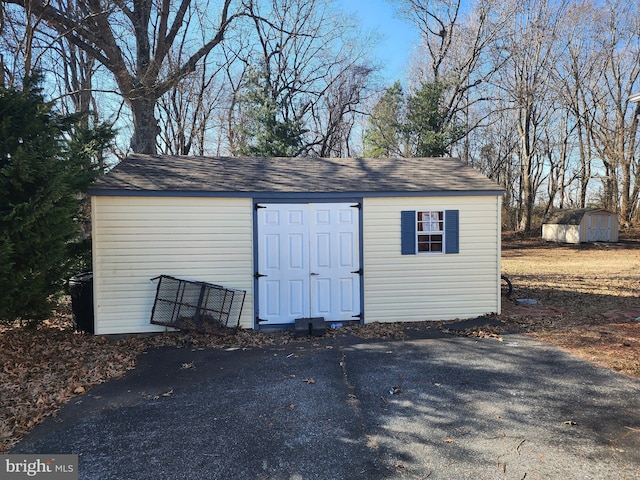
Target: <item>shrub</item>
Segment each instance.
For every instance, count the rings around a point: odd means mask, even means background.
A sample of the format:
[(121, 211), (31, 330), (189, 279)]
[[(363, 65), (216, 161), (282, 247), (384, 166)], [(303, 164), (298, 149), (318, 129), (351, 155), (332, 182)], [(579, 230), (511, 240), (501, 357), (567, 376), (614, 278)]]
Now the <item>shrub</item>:
[(52, 104), (46, 103), (38, 86), (29, 85), (22, 91), (0, 87), (0, 320), (5, 322), (19, 319), (37, 321), (47, 317), (51, 310), (50, 296), (60, 290), (73, 264), (71, 251), (78, 237), (85, 191), (98, 173), (89, 155), (74, 155), (69, 133), (72, 121), (53, 112)]

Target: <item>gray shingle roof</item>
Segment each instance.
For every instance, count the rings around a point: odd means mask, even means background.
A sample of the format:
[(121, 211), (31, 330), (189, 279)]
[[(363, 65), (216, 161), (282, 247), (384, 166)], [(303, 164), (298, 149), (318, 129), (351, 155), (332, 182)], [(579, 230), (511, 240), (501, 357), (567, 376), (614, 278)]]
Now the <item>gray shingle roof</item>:
[(377, 193), (474, 192), (488, 194), (501, 194), (502, 190), (498, 185), (459, 160), (451, 158), (411, 158), (389, 159), (337, 158), (298, 158), (204, 157), (133, 154), (124, 160), (108, 173), (96, 181), (90, 193), (94, 195), (124, 194), (136, 192), (160, 193), (181, 192), (253, 194), (260, 193)]
[(604, 213), (611, 213), (604, 209), (592, 208), (587, 208), (583, 209), (563, 209), (550, 214), (544, 219), (544, 224), (580, 225), (582, 219), (586, 213), (591, 212), (600, 211)]

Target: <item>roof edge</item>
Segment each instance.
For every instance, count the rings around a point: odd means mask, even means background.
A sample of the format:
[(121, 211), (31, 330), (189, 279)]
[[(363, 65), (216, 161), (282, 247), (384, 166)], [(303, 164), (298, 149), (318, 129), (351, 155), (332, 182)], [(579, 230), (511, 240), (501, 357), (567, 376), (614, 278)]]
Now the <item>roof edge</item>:
[(87, 195), (95, 197), (108, 197), (112, 196), (131, 197), (184, 197), (239, 198), (292, 198), (317, 198), (370, 197), (438, 197), (467, 196), (501, 196), (505, 193), (503, 189), (495, 190), (462, 190), (456, 191), (452, 190), (440, 191), (378, 192), (360, 192), (356, 191), (334, 192), (265, 192), (261, 191), (243, 192), (184, 191), (180, 190), (169, 191), (165, 190), (160, 191), (115, 189), (90, 189)]

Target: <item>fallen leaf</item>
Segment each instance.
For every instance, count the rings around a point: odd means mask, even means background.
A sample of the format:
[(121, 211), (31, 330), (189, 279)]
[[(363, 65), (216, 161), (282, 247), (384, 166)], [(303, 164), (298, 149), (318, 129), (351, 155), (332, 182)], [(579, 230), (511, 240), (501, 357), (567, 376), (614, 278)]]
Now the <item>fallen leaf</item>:
[(170, 389), (170, 390), (166, 392), (161, 394), (162, 397), (168, 397), (174, 394), (173, 389)]
[(302, 380), (302, 381), (308, 384), (314, 384), (316, 383), (315, 379), (311, 378), (306, 378)]
[(569, 420), (562, 422), (566, 425), (573, 426), (578, 424), (574, 421), (572, 420)]
[[(50, 318), (44, 321), (35, 329), (27, 329), (18, 323), (11, 325), (0, 324), (0, 406), (0, 453), (7, 452), (39, 422), (56, 413), (63, 404), (78, 396), (72, 391), (81, 384), (89, 393), (90, 387), (124, 375), (135, 367), (138, 356), (158, 347), (189, 348), (200, 351), (210, 348), (224, 349), (228, 351), (275, 346), (282, 347), (280, 355), (286, 355), (296, 349), (297, 343), (317, 344), (317, 339), (297, 338), (289, 331), (273, 333), (239, 328), (234, 335), (194, 334), (189, 337), (179, 332), (149, 336), (139, 336), (112, 341), (103, 337), (74, 332), (70, 298), (66, 297)], [(605, 303), (585, 301), (585, 293), (597, 294), (602, 285), (615, 285), (618, 292), (637, 291), (637, 275), (620, 275), (618, 269), (611, 268), (591, 284), (587, 284), (591, 276), (581, 276), (580, 289), (568, 288), (554, 290), (553, 301), (547, 295), (549, 279), (557, 279), (558, 255), (576, 255), (577, 262), (567, 262), (571, 270), (561, 271), (566, 284), (575, 287), (576, 271), (591, 271), (593, 262), (589, 259), (606, 255), (607, 263), (621, 261), (628, 265), (628, 250), (592, 249), (575, 251), (545, 245), (542, 249), (517, 250), (522, 246), (519, 241), (512, 241), (504, 265), (506, 269), (518, 270), (511, 258), (521, 258), (516, 252), (523, 252), (536, 266), (537, 275), (529, 275), (522, 271), (511, 271), (519, 280), (523, 291), (554, 304), (522, 308), (511, 302), (503, 302), (503, 313), (498, 318), (511, 328), (516, 328), (635, 377), (640, 375), (640, 349), (635, 348), (640, 340), (640, 319), (640, 305), (627, 306), (628, 298), (608, 295)], [(363, 338), (404, 338), (406, 331), (433, 330), (444, 323), (430, 321), (392, 324), (370, 323), (344, 326), (331, 332), (332, 336), (348, 334)], [(606, 327), (589, 319), (602, 310), (613, 312), (611, 321), (624, 323), (607, 323)], [(502, 329), (484, 327), (476, 336), (490, 336), (498, 340)], [(379, 403), (385, 408), (390, 403), (383, 391)], [(526, 240), (537, 245), (540, 241)], [(561, 303), (562, 309), (554, 305)]]
[(454, 439), (450, 438), (448, 438), (444, 440), (444, 443), (448, 443), (450, 444), (455, 442)]
[(75, 388), (73, 392), (75, 394), (81, 394), (85, 392), (85, 388), (83, 386), (79, 386)]

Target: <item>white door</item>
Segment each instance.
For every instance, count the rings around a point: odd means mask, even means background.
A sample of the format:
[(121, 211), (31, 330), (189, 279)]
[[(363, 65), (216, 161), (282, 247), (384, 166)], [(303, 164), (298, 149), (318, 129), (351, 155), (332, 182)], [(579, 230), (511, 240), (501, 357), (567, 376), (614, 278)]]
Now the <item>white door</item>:
[(588, 225), (587, 231), (589, 242), (609, 242), (611, 239), (611, 216), (606, 214), (588, 214)]
[(257, 212), (258, 234), (258, 316), (262, 325), (292, 323), (298, 318), (323, 317), (328, 321), (343, 321), (357, 319), (360, 312), (359, 210), (351, 204), (260, 204)]

